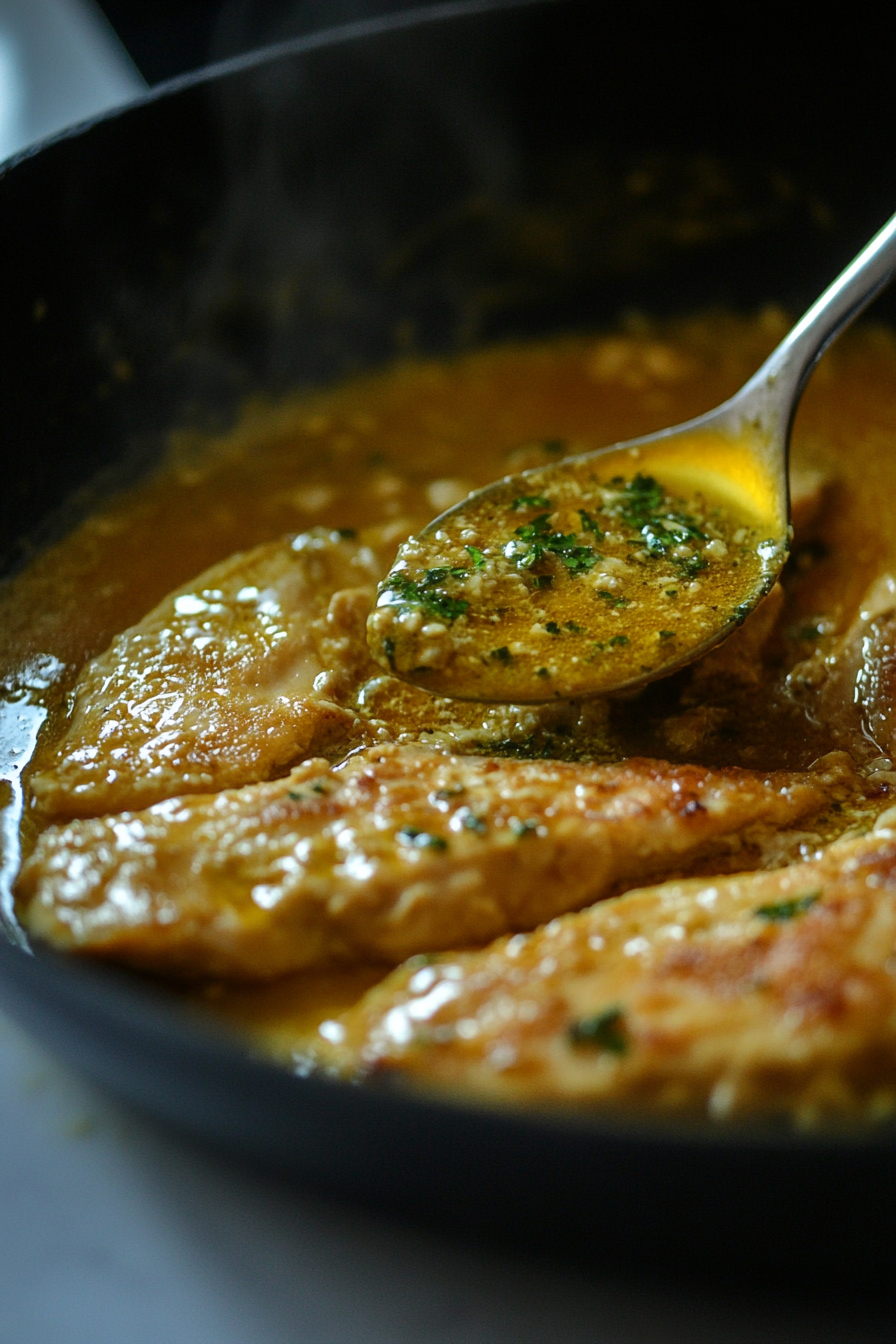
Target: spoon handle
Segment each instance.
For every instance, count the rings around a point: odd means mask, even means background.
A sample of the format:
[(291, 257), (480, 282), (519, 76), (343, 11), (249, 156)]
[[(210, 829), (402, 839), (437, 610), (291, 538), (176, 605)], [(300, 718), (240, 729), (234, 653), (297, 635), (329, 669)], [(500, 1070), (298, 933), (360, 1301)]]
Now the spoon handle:
[(742, 394), (772, 394), (780, 414), (789, 422), (809, 375), (826, 348), (845, 327), (854, 320), (890, 281), (896, 273), (896, 215), (894, 215), (812, 305), (742, 390)]

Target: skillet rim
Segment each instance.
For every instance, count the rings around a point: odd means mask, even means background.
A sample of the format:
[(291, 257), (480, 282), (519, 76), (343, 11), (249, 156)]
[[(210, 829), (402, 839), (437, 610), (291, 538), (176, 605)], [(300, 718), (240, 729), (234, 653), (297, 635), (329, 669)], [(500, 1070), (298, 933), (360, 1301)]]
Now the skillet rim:
[[(230, 1078), (232, 1087), (274, 1092), (288, 1098), (298, 1126), (320, 1105), (350, 1114), (400, 1116), (407, 1123), (440, 1123), (466, 1131), (475, 1146), (477, 1132), (545, 1144), (562, 1139), (590, 1147), (596, 1158), (606, 1159), (608, 1151), (669, 1161), (679, 1157), (709, 1161), (712, 1154), (757, 1161), (783, 1158), (824, 1171), (829, 1158), (872, 1162), (882, 1176), (896, 1171), (896, 1121), (870, 1127), (832, 1126), (810, 1131), (756, 1120), (715, 1122), (706, 1117), (690, 1120), (641, 1112), (582, 1112), (540, 1107), (491, 1107), (474, 1098), (440, 1096), (397, 1085), (387, 1090), (328, 1078), (302, 1077), (252, 1052), (233, 1035), (207, 1022), (128, 972), (67, 957), (40, 947), (33, 954), (16, 948), (4, 937), (0, 939), (0, 1001), (11, 1016), (24, 1022), (42, 1042), (54, 1037), (45, 1020), (47, 1005), (89, 1018), (93, 1027), (156, 1049), (180, 1067), (194, 1065)], [(532, 8), (561, 0), (449, 0), (445, 3), (349, 24), (272, 45), (162, 83), (132, 101), (38, 142), (0, 166), (0, 177), (50, 146), (78, 137), (95, 126), (185, 90), (308, 52), (377, 35), (475, 15)], [(81, 1059), (74, 1068), (156, 1117), (247, 1155), (295, 1169), (297, 1163), (259, 1150), (265, 1146), (236, 1141), (184, 1115), (182, 1108), (137, 1093)], [(66, 1023), (58, 1021), (56, 1038)]]

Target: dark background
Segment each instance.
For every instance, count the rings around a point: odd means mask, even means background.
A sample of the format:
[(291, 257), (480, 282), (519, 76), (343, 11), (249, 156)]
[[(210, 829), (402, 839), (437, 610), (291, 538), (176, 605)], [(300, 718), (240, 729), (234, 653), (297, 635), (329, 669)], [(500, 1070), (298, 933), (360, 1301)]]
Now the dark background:
[(211, 60), (223, 59), (259, 46), (347, 22), (420, 6), (428, 0), (100, 0), (100, 5), (148, 83), (156, 83), (197, 67)]

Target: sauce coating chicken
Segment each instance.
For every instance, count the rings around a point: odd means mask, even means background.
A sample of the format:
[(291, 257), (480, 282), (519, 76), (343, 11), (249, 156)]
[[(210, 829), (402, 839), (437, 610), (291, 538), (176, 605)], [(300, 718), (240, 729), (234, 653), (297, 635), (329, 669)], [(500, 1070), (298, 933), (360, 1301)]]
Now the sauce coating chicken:
[(896, 1110), (896, 808), (880, 818), (877, 835), (836, 842), (815, 858), (777, 871), (675, 882), (633, 892), (478, 951), (409, 961), (339, 1019), (322, 1024), (319, 1059), (346, 1074), (394, 1073), (417, 1083), (473, 1092), (489, 1100), (650, 1106), (671, 1111), (707, 1111), (716, 1118), (753, 1111), (790, 1111), (805, 1123), (837, 1114), (885, 1118)]
[(209, 792), (270, 778), (346, 731), (352, 717), (327, 698), (328, 683), (318, 644), (329, 601), (337, 590), (372, 589), (380, 571), (372, 550), (321, 529), (230, 557), (164, 599), (144, 619), (115, 638), (106, 652), (86, 665), (74, 688), (70, 722), (52, 754), (30, 780), (36, 808), (48, 816), (90, 816), (142, 807), (182, 793)]
[[(854, 1008), (854, 959), (864, 957), (885, 1006), (890, 878), (880, 869), (848, 896), (860, 922), (838, 924), (825, 953), (806, 952), (807, 1002), (849, 1002), (813, 1036), (797, 1024), (797, 973), (785, 990), (747, 989), (741, 968), (781, 934), (798, 940), (821, 928), (859, 850), (829, 844), (893, 803), (895, 752), (896, 542), (890, 502), (896, 489), (896, 337), (879, 326), (853, 332), (827, 354), (807, 390), (794, 427), (791, 491), (796, 544), (781, 583), (730, 640), (690, 668), (631, 697), (522, 706), (453, 701), (399, 681), (370, 657), (364, 634), (376, 588), (402, 542), (434, 515), (489, 481), (692, 418), (736, 390), (786, 331), (785, 317), (770, 310), (756, 318), (714, 317), (639, 326), (628, 333), (496, 347), (449, 360), (414, 360), (273, 406), (257, 406), (222, 436), (177, 435), (159, 471), (109, 499), (0, 588), (0, 709), (16, 734), (9, 753), (23, 787), (0, 797), (0, 903), (13, 910), (9, 886), (25, 853), (16, 911), (32, 932), (61, 946), (197, 982), (189, 991), (275, 1057), (307, 1070), (312, 1039), (321, 1067), (390, 1071), (488, 1095), (539, 1101), (706, 1106), (717, 1116), (749, 1108), (884, 1114), (896, 1072), (882, 1016)], [(344, 1013), (396, 961), (417, 950), (458, 947), (525, 930), (596, 899), (667, 878), (675, 881), (671, 915), (641, 890), (559, 923), (576, 932), (597, 920), (611, 963), (578, 935), (548, 974), (557, 925), (484, 953), (461, 951), (395, 977), (346, 1022), (345, 1053), (334, 1062), (317, 1026)], [(428, 1029), (427, 974), (440, 997), (455, 977), (459, 967), (470, 1018), (495, 1024), (495, 1053), (461, 1053), (470, 1022), (445, 999), (430, 1042), (372, 1047), (390, 1005)], [(731, 954), (704, 972), (662, 973), (682, 1014), (681, 1048), (662, 1047), (673, 1027), (633, 991), (651, 956), (730, 946)], [(563, 1011), (532, 1047), (530, 1075), (508, 1063), (500, 1015), (513, 1011), (524, 1026), (542, 980)], [(799, 874), (821, 854), (831, 863), (821, 899)], [(576, 633), (555, 620), (542, 638), (558, 658)], [(743, 893), (743, 906), (706, 906), (709, 889)], [(752, 914), (761, 905), (785, 907), (781, 918)], [(850, 752), (855, 769), (827, 756), (835, 748)], [(617, 945), (601, 923), (619, 918)]]
[(846, 757), (834, 755), (813, 772), (754, 773), (734, 768), (715, 770), (640, 759), (602, 767), (447, 756), (416, 747), (389, 746), (357, 754), (337, 769), (318, 759), (296, 768), (287, 779), (217, 794), (171, 799), (142, 812), (72, 823), (45, 831), (21, 873), (17, 889), (28, 929), (59, 947), (112, 957), (133, 965), (182, 976), (269, 977), (330, 962), (399, 961), (414, 953), (484, 942), (506, 931), (525, 929), (651, 876), (685, 871), (701, 858), (734, 850), (740, 867), (761, 862), (763, 840), (773, 831), (820, 812), (855, 785)]

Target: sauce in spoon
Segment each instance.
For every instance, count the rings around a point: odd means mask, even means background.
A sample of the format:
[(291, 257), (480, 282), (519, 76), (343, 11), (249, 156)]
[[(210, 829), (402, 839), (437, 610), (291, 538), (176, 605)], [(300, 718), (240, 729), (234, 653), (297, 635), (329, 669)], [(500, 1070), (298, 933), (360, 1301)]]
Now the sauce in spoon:
[(648, 680), (696, 656), (738, 624), (773, 584), (786, 554), (786, 521), (774, 518), (774, 500), (749, 451), (722, 436), (702, 434), (691, 444), (681, 437), (581, 457), (505, 480), (471, 497), (401, 548), (396, 565), (381, 587), (368, 638), (377, 659), (400, 676), (436, 693), (486, 701), (530, 702), (595, 694)]
[(786, 559), (790, 537), (787, 467), (790, 427), (800, 395), (821, 352), (890, 280), (896, 268), (896, 215), (821, 296), (747, 384), (728, 402), (696, 420), (638, 440), (509, 478), (472, 495), (403, 546), (368, 623), (368, 642), (375, 658), (398, 676), (446, 697), (521, 703), (603, 694), (639, 686), (696, 659), (734, 630), (771, 588)]

